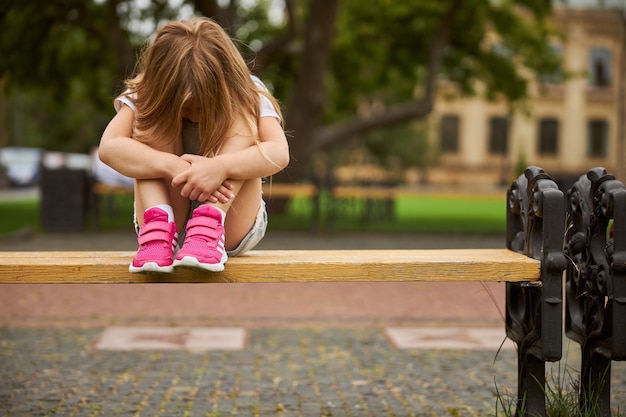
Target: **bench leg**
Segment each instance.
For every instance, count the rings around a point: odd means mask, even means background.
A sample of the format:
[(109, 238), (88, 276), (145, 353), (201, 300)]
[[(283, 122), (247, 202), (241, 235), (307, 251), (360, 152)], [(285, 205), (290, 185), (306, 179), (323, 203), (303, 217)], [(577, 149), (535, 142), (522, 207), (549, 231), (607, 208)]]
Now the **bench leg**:
[(526, 352), (518, 351), (518, 393), (516, 417), (533, 416), (542, 417), (546, 417), (545, 396), (544, 390), (545, 384), (545, 361), (537, 358), (533, 355)]
[(563, 194), (547, 174), (537, 167), (529, 167), (513, 184), (507, 194), (508, 199), (507, 214), (507, 248), (541, 261), (541, 281), (539, 285), (531, 283), (506, 283), (506, 328), (507, 336), (516, 343), (518, 351), (518, 396), (516, 417), (537, 416), (546, 417), (545, 394), (545, 361), (560, 361), (562, 353), (562, 280), (566, 264), (562, 248), (564, 232), (564, 203)]
[[(579, 389), (580, 409), (589, 415), (611, 417), (610, 393), (611, 389), (611, 360), (626, 360), (626, 286), (624, 282), (626, 274), (626, 188), (603, 168), (594, 168), (580, 178), (568, 192), (568, 224), (565, 251), (571, 262), (567, 269), (566, 288), (565, 330), (568, 337), (580, 344), (582, 357)], [(614, 236), (608, 232), (610, 220), (614, 219)]]
[(542, 286), (526, 286), (515, 283), (507, 283), (506, 294), (506, 324), (507, 336), (516, 343), (518, 360), (518, 385), (516, 417), (537, 416), (545, 417), (545, 360), (542, 356), (541, 333), (541, 300), (543, 296)]
[(611, 404), (610, 399), (611, 383), (611, 359), (602, 354), (597, 353), (588, 348), (583, 348), (582, 369), (580, 380), (580, 409), (584, 415), (590, 415), (606, 417), (611, 417)]

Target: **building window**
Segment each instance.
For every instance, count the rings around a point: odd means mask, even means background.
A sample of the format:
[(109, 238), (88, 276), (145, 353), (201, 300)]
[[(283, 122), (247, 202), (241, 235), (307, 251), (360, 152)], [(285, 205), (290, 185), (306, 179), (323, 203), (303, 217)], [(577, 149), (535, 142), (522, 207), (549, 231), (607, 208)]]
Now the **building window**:
[(590, 53), (589, 71), (590, 79), (590, 84), (595, 87), (609, 87), (611, 84), (611, 64), (612, 58), (610, 49), (605, 48), (591, 48)]
[(558, 120), (553, 118), (545, 118), (540, 120), (539, 125), (539, 131), (538, 154), (546, 156), (556, 156), (558, 152), (559, 124)]
[(608, 131), (608, 123), (604, 120), (594, 119), (596, 120), (590, 120), (588, 126), (588, 156), (590, 157), (601, 158), (606, 157), (607, 153)]
[(458, 142), (459, 120), (458, 116), (450, 115), (446, 115), (441, 118), (440, 129), (440, 143), (441, 151), (445, 153), (456, 153), (459, 149)]
[(489, 151), (491, 154), (506, 155), (508, 151), (509, 120), (507, 117), (494, 117), (490, 119), (490, 132)]

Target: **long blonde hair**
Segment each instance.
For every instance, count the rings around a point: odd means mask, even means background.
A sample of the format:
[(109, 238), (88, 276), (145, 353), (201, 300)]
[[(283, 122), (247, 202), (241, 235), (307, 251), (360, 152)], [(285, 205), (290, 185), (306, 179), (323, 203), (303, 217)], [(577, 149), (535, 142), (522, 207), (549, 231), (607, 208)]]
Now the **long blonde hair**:
[(208, 18), (197, 17), (184, 21), (169, 22), (157, 31), (153, 42), (145, 47), (138, 62), (138, 74), (126, 82), (128, 93), (134, 95), (136, 108), (134, 134), (135, 139), (152, 145), (169, 144), (179, 139), (182, 134), (182, 117), (184, 104), (192, 104), (198, 107), (199, 117), (200, 154), (207, 156), (216, 155), (229, 130), (238, 120), (246, 120), (255, 136), (260, 114), (260, 94), (266, 95), (280, 114), (280, 110), (275, 99), (252, 80), (248, 67), (234, 43), (220, 25)]

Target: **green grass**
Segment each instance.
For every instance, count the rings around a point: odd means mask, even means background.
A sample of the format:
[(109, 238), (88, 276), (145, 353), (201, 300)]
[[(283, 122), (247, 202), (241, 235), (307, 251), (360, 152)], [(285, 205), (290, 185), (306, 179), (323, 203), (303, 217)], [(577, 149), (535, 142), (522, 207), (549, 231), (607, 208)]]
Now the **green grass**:
[(41, 230), (39, 216), (39, 204), (31, 200), (20, 201), (0, 202), (0, 235), (9, 234), (18, 231), (28, 229), (36, 231)]
[(396, 212), (398, 220), (414, 222), (416, 231), (450, 232), (475, 233), (504, 233), (506, 226), (506, 201), (504, 195), (502, 199), (484, 198), (427, 197), (418, 199), (399, 199), (396, 204)]
[[(504, 194), (501, 198), (487, 197), (438, 197), (428, 196), (417, 198), (402, 197), (392, 201), (342, 200), (333, 206), (327, 197), (321, 196), (321, 216), (322, 230), (332, 227), (335, 232), (348, 232), (448, 233), (477, 234), (504, 233), (506, 226), (505, 199)], [(28, 229), (37, 232), (41, 232), (40, 207), (38, 200), (24, 200), (0, 202), (0, 235), (9, 234)], [(312, 201), (303, 197), (290, 200), (285, 213), (270, 213), (270, 230), (294, 230), (309, 231), (315, 224)], [(123, 230), (132, 226), (133, 201), (131, 196), (113, 196), (102, 201), (100, 221), (101, 230)], [(87, 229), (93, 224), (91, 214), (87, 218)]]
[[(505, 200), (504, 194), (501, 198), (481, 197), (428, 196), (417, 198), (399, 198), (392, 202), (380, 200), (367, 202), (363, 199), (357, 200), (343, 200), (333, 207), (328, 197), (322, 196), (321, 203), (321, 214), (318, 220), (325, 230), (331, 226), (338, 232), (357, 231), (376, 232), (445, 233), (478, 234), (504, 233), (506, 225)], [(34, 200), (0, 202), (0, 234), (8, 234), (25, 229), (41, 232), (41, 224), (39, 216), (39, 203)], [(314, 219), (312, 202), (304, 198), (297, 198), (290, 201), (284, 214), (270, 213), (269, 228), (275, 230), (293, 230), (304, 231), (311, 230)], [(132, 227), (133, 199), (129, 196), (113, 196), (108, 200), (103, 200), (100, 205), (101, 211), (100, 222), (101, 230), (121, 230)], [(92, 227), (92, 218), (87, 217), (87, 227)]]
[[(581, 406), (581, 396), (579, 382), (579, 374), (575, 371), (572, 372), (568, 369), (562, 372), (559, 364), (558, 369), (547, 373), (544, 388), (546, 411), (546, 417), (596, 417), (602, 415), (600, 400), (597, 395), (591, 392), (587, 393), (587, 401), (585, 406)], [(495, 417), (514, 417), (517, 406), (517, 398), (512, 392), (501, 391), (496, 382), (496, 412)], [(626, 414), (618, 408), (613, 408), (611, 415), (614, 417), (626, 417)], [(521, 415), (525, 414), (526, 401), (522, 400), (518, 414)]]
[[(40, 214), (40, 204), (38, 200), (34, 199), (27, 199), (25, 200), (16, 200), (0, 202), (0, 237), (23, 231), (33, 231), (37, 233), (41, 232), (42, 228)], [(109, 200), (102, 201), (101, 208), (102, 214), (100, 224), (102, 230), (122, 230), (126, 228), (132, 229), (133, 199), (129, 196), (115, 196)], [(87, 229), (93, 226), (93, 213), (89, 212), (85, 221)]]
[[(367, 202), (363, 199), (357, 200), (342, 200), (334, 208), (327, 197), (322, 196), (320, 222), (326, 226), (332, 225), (336, 231), (398, 232), (425, 233), (495, 234), (504, 233), (506, 228), (506, 200), (504, 194), (501, 198), (481, 197), (428, 196), (416, 198), (401, 197), (392, 202), (380, 200)], [(306, 199), (294, 199), (290, 202), (287, 214), (270, 214), (270, 228), (282, 230), (305, 230), (310, 228), (313, 217), (311, 202)]]

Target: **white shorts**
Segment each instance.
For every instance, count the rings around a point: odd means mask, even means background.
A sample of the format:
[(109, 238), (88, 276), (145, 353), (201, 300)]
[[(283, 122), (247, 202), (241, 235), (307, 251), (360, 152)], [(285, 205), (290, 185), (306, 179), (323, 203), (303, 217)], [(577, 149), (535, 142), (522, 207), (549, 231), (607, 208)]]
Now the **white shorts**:
[(261, 241), (265, 234), (268, 223), (268, 218), (266, 208), (266, 203), (262, 200), (256, 217), (255, 222), (249, 231), (236, 248), (230, 251), (227, 251), (228, 256), (234, 257), (253, 249)]

